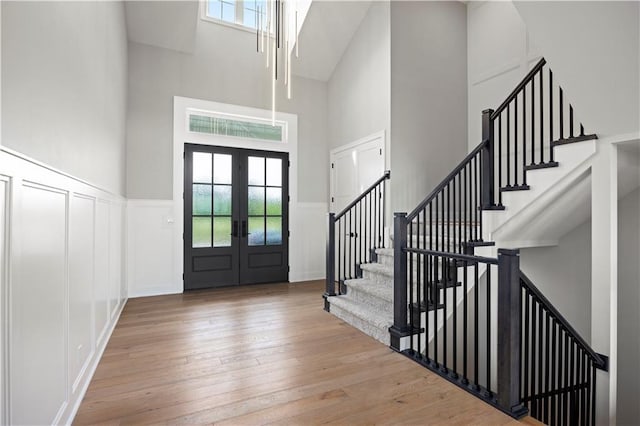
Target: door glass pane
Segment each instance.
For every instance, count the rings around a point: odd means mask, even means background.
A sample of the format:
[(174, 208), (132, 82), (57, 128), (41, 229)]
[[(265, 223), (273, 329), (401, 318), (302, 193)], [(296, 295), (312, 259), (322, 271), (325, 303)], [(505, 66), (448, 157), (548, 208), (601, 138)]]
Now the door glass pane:
[(248, 215), (252, 216), (259, 215), (264, 215), (265, 187), (248, 187)]
[(212, 171), (212, 153), (193, 152), (193, 183), (211, 183)]
[(267, 245), (277, 245), (282, 244), (282, 222), (281, 217), (266, 217), (266, 241)]
[(214, 217), (214, 247), (227, 247), (231, 246), (231, 217)]
[(282, 215), (282, 188), (266, 188), (267, 204), (267, 215)]
[(232, 207), (232, 197), (231, 193), (232, 187), (225, 185), (214, 185), (214, 215), (231, 215)]
[(264, 175), (265, 169), (265, 159), (262, 157), (256, 157), (248, 156), (248, 181), (249, 185), (264, 185), (265, 183)]
[(266, 175), (266, 184), (269, 186), (282, 186), (282, 160), (278, 158), (267, 158), (266, 161), (267, 174)]
[(248, 245), (251, 246), (264, 245), (265, 238), (264, 231), (264, 217), (248, 217), (248, 233), (249, 231), (248, 240)]
[(221, 184), (232, 184), (232, 156), (227, 154), (214, 154), (214, 183)]
[(211, 217), (193, 217), (192, 228), (192, 248), (211, 247)]
[(201, 184), (193, 184), (193, 210), (192, 215), (211, 215), (211, 185)]

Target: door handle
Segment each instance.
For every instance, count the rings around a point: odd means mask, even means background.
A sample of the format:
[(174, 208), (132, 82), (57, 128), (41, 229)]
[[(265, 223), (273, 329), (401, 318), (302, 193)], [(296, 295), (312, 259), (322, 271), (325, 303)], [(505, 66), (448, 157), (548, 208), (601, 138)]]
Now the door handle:
[(247, 237), (247, 222), (248, 221), (244, 220), (242, 222), (242, 237)]
[(235, 220), (233, 222), (233, 227), (232, 236), (234, 237), (238, 237), (238, 222), (239, 221)]

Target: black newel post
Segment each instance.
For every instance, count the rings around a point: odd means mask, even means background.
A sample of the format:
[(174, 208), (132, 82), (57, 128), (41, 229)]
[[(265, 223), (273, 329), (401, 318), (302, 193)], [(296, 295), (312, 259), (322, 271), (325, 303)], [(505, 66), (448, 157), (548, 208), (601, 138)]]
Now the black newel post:
[(520, 374), (521, 364), (521, 347), (520, 349), (522, 313), (519, 258), (519, 250), (498, 249), (498, 324), (497, 336), (498, 358), (497, 372), (498, 386), (498, 405), (517, 418), (525, 415), (528, 411), (520, 399), (521, 378)]
[(330, 309), (327, 297), (331, 296), (335, 296), (335, 213), (328, 213), (327, 236), (326, 259), (326, 288), (325, 293), (323, 296), (325, 301), (324, 308), (327, 312)]
[(481, 204), (482, 208), (487, 209), (494, 205), (494, 193), (495, 189), (494, 184), (494, 131), (493, 120), (490, 118), (494, 111), (493, 109), (487, 109), (482, 112), (482, 135), (483, 141), (488, 141), (482, 152), (482, 177), (481, 181), (482, 185), (481, 192)]
[(394, 303), (394, 323), (389, 329), (391, 337), (391, 348), (400, 352), (400, 344), (401, 338), (409, 335), (409, 328), (407, 322), (407, 312), (408, 308), (407, 293), (407, 253), (402, 249), (407, 247), (407, 213), (395, 213), (394, 220), (394, 289), (393, 293)]

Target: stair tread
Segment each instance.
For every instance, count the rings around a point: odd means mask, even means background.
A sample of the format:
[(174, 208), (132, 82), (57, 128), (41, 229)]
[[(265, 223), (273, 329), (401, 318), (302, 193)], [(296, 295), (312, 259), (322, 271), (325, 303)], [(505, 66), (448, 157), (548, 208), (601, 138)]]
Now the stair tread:
[(393, 322), (393, 318), (392, 315), (386, 315), (378, 310), (365, 304), (359, 303), (353, 300), (347, 295), (343, 295), (341, 296), (332, 296), (328, 298), (330, 304), (338, 307), (343, 310), (348, 312), (352, 315), (379, 328), (392, 326)]

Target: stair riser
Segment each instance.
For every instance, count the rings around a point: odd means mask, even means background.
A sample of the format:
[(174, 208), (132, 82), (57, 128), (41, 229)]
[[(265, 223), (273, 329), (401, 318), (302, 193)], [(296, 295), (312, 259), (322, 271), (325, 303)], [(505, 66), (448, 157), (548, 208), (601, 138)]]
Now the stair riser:
[(382, 327), (376, 326), (357, 317), (335, 305), (331, 305), (330, 312), (340, 319), (357, 328), (366, 334), (387, 345), (390, 345), (390, 337), (388, 328), (391, 324), (390, 322), (388, 326)]
[(386, 274), (367, 270), (363, 270), (363, 278), (373, 281), (380, 284), (388, 284), (391, 288), (393, 285), (393, 277)]
[[(378, 297), (369, 293), (364, 292), (358, 288), (352, 287), (347, 286), (347, 294), (355, 301), (361, 303), (370, 307), (375, 311), (382, 312), (388, 315), (393, 315), (393, 305), (392, 301)], [(389, 286), (390, 290), (393, 288)]]

